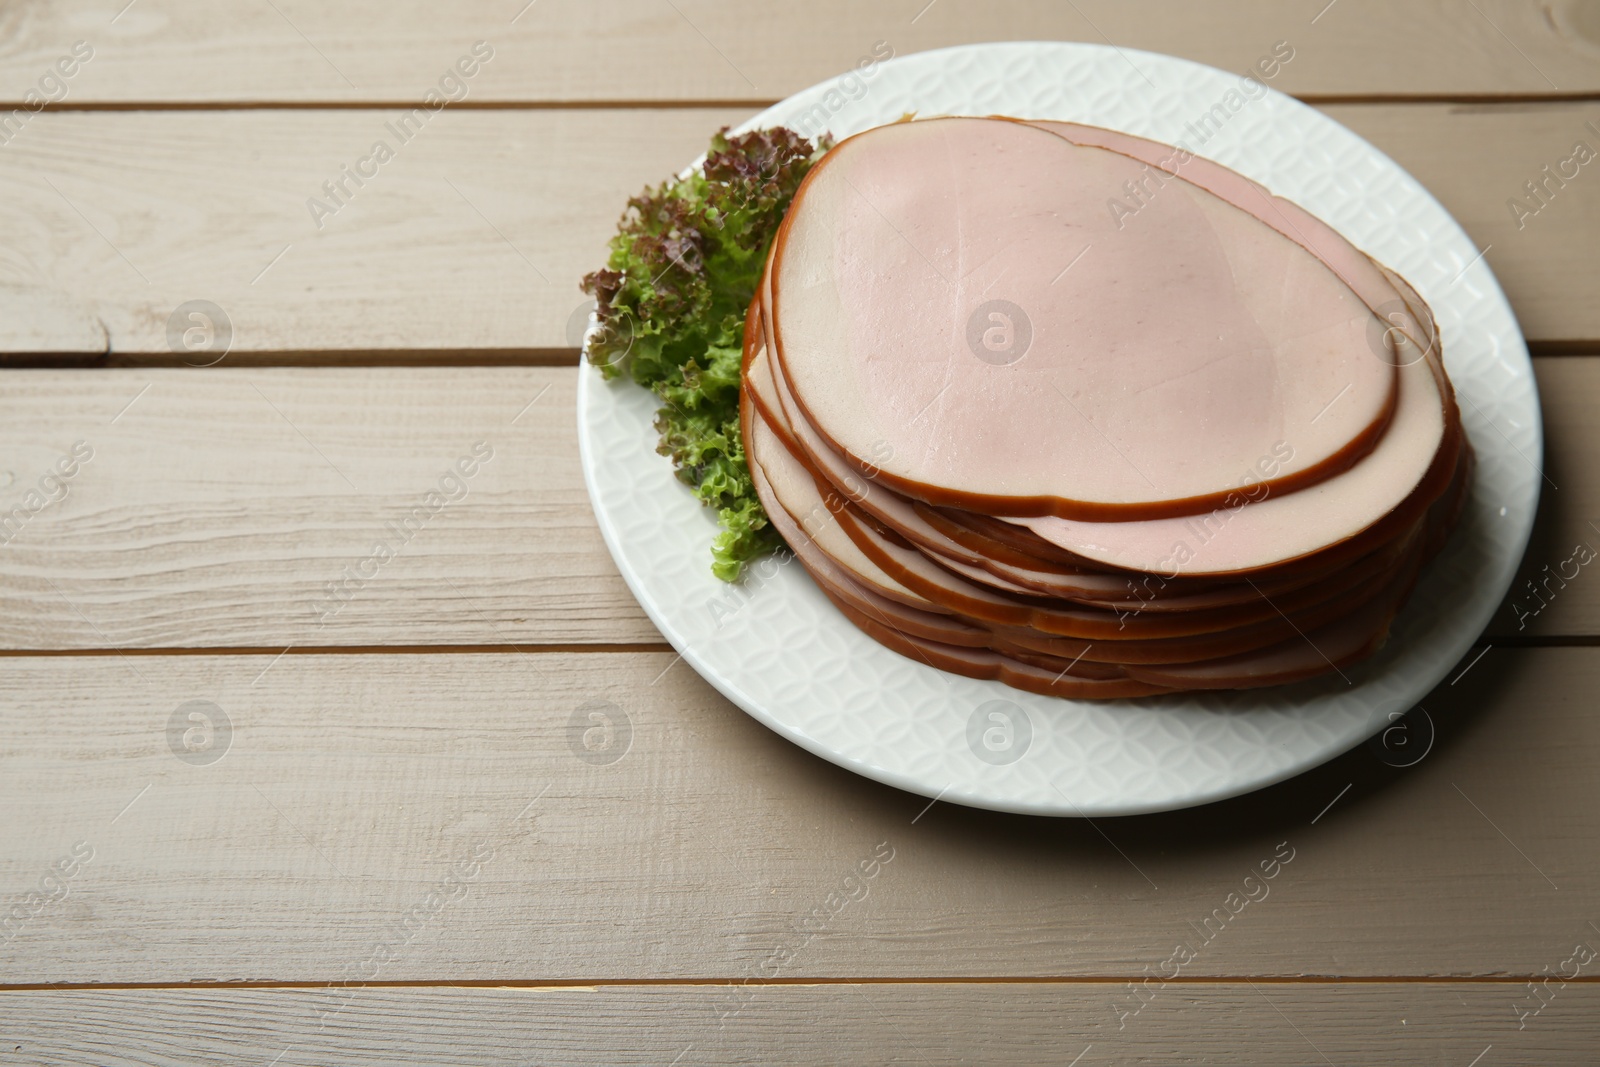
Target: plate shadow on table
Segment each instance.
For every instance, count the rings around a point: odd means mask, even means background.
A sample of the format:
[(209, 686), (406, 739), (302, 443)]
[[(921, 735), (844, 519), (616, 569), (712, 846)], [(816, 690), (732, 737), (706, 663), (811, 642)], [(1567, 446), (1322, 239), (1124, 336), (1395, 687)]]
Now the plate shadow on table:
[(1382, 744), (1364, 743), (1306, 773), (1249, 794), (1184, 810), (1146, 815), (1081, 819), (1002, 813), (929, 800), (861, 777), (772, 736), (770, 745), (787, 749), (789, 758), (770, 752), (769, 769), (784, 768), (783, 778), (811, 782), (810, 788), (828, 797), (828, 807), (854, 812), (885, 827), (914, 825), (943, 837), (943, 848), (977, 859), (1011, 854), (1066, 859), (1089, 852), (1102, 859), (1110, 844), (1136, 857), (1161, 853), (1164, 864), (1200, 862), (1217, 853), (1266, 848), (1287, 837), (1301, 835), (1315, 823), (1385, 817), (1396, 804), (1403, 804), (1407, 779), (1427, 778), (1426, 787), (1450, 790), (1451, 765), (1458, 762), (1491, 716), (1517, 713), (1507, 697), (1521, 686), (1521, 673), (1538, 668), (1524, 654), (1491, 652), (1470, 670), (1470, 684), (1451, 685), (1448, 679), (1421, 701), (1434, 729), (1426, 755), (1405, 767), (1412, 756), (1389, 751)]
[[(1569, 441), (1559, 428), (1549, 425), (1539, 507), (1528, 547), (1509, 592), (1488, 624), (1487, 639), (1498, 644), (1544, 643), (1564, 630), (1563, 644), (1600, 643), (1600, 637), (1581, 616), (1584, 607), (1600, 599), (1568, 588), (1589, 579), (1579, 546), (1600, 551), (1600, 515), (1584, 513), (1584, 504), (1591, 495), (1591, 487), (1582, 484), (1580, 473), (1585, 469), (1578, 441)], [(1545, 584), (1530, 591), (1529, 582)]]

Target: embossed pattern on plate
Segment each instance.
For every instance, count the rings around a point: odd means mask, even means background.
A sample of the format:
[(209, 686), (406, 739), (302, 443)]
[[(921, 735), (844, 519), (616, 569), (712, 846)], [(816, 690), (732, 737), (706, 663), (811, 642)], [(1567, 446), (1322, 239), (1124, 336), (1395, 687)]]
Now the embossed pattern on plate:
[[(1229, 109), (1241, 76), (1168, 56), (1078, 43), (1008, 43), (956, 47), (886, 61), (864, 79), (816, 85), (754, 117), (739, 129), (819, 121), (840, 137), (896, 119), (905, 114), (995, 114), (1085, 122), (1175, 143), (1227, 165), (1313, 211), (1410, 281), (1432, 305), (1479, 467), (1462, 523), (1444, 553), (1429, 567), (1379, 656), (1339, 675), (1288, 687), (1104, 703), (1062, 701), (945, 673), (887, 650), (853, 628), (794, 563), (765, 565), (741, 588), (726, 587), (708, 571), (715, 519), (671, 475), (667, 460), (655, 454), (654, 395), (625, 382), (606, 384), (591, 366), (580, 369), (578, 411), (583, 468), (600, 528), (625, 579), (651, 618), (688, 663), (738, 706), (791, 741), (847, 769), (911, 792), (983, 808), (1048, 815), (1093, 816), (1172, 810), (1248, 792), (1298, 774), (1367, 739), (1435, 686), (1467, 652), (1507, 590), (1530, 535), (1541, 482), (1542, 436), (1535, 381), (1523, 337), (1491, 271), (1463, 230), (1418, 182), (1382, 153), (1323, 114), (1272, 90)], [(1211, 113), (1203, 143), (1194, 124)]]

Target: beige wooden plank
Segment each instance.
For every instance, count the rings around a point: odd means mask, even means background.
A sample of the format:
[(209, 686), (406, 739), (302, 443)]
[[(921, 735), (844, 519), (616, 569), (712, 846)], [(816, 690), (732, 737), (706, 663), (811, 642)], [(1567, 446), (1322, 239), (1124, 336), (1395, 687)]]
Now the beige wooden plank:
[(1600, 580), (1595, 563), (1600, 563), (1600, 425), (1600, 359), (1593, 357), (1553, 357), (1535, 360), (1546, 439), (1545, 467), (1538, 521), (1517, 579), (1489, 626), (1488, 640), (1600, 635)]
[[(1600, 163), (1579, 166), (1573, 159), (1576, 144), (1584, 143), (1593, 157), (1600, 149), (1600, 102), (1568, 105), (1435, 105), (1418, 109), (1342, 105), (1323, 109), (1383, 150), (1418, 178), (1446, 206), (1474, 240), (1507, 293), (1526, 336), (1533, 341), (1593, 339), (1600, 336), (1600, 277), (1593, 269), (1595, 241), (1600, 234)], [(1546, 272), (1554, 262), (1587, 276), (1575, 285), (1558, 283)], [(1539, 199), (1525, 188), (1528, 182), (1545, 182)], [(1564, 182), (1561, 173), (1577, 176)], [(1524, 206), (1514, 211), (1511, 200)]]
[(68, 83), (70, 102), (323, 101), (359, 102), (418, 99), (476, 39), (494, 47), (493, 61), (470, 83), (472, 101), (776, 99), (850, 67), (880, 39), (901, 54), (968, 42), (1038, 39), (1081, 40), (1170, 53), (1229, 69), (1246, 69), (1278, 39), (1294, 43), (1295, 58), (1279, 77), (1282, 89), (1302, 94), (1472, 94), (1588, 92), (1600, 91), (1600, 22), (1581, 0), (1462, 0), (1394, 5), (1375, 0), (1297, 0), (1288, 4), (1259, 0), (1174, 4), (1151, 0), (1057, 4), (1037, 0), (845, 2), (753, 6), (713, 0), (587, 4), (577, 0), (454, 3), (445, 7), (418, 2), (318, 5), (299, 0), (222, 9), (197, 0), (142, 0), (124, 12), (125, 0), (79, 0), (12, 7), (0, 80), (7, 98), (17, 101), (73, 42), (84, 39), (96, 50), (89, 64)]
[[(37, 649), (473, 645), (660, 641), (622, 582), (597, 532), (579, 471), (573, 413), (575, 368), (228, 369), (205, 370), (10, 371), (0, 401), (0, 519), (23, 506), (25, 519), (0, 528), (1, 649)], [(1600, 550), (1600, 476), (1589, 459), (1600, 452), (1600, 358), (1556, 357), (1536, 361), (1545, 408), (1549, 483), (1522, 579), (1490, 625), (1490, 638), (1600, 635), (1600, 584), (1591, 584), (1587, 567), (1531, 596), (1525, 582), (1576, 569), (1567, 563), (1579, 542)], [(362, 565), (390, 523), (422, 502), (449, 465), (482, 439), (496, 450), (461, 500), (446, 507), (369, 580), (356, 587), (343, 570)], [(28, 516), (29, 496), (80, 439), (95, 453), (65, 485), (66, 496)], [(329, 582), (351, 592), (324, 622)]]
[[(252, 352), (572, 350), (582, 298), (577, 279), (603, 262), (606, 241), (628, 196), (693, 159), (713, 130), (749, 112), (719, 110), (447, 111), (403, 145), (386, 130), (398, 111), (287, 111), (46, 114), (0, 152), (0, 225), (11, 238), (0, 255), (0, 353), (173, 354), (173, 312), (186, 301), (206, 299), (222, 307), (231, 322), (233, 360)], [(1547, 163), (1557, 163), (1600, 106), (1550, 104), (1531, 109), (1506, 105), (1475, 110), (1438, 105), (1341, 106), (1330, 110), (1405, 164), (1459, 214), (1507, 285), (1528, 337), (1537, 340), (1600, 339), (1600, 279), (1590, 267), (1600, 224), (1600, 183), (1584, 171), (1518, 233), (1504, 202)], [(313, 217), (307, 203), (379, 139), (396, 142), (399, 151), (332, 216)]]
[[(1557, 966), (1592, 929), (1600, 863), (1596, 853), (1599, 649), (1494, 650), (1460, 683), (1426, 699), (1439, 739), (1421, 762), (1403, 771), (1380, 764), (1364, 746), (1319, 770), (1255, 795), (1179, 814), (1086, 822), (1005, 816), (951, 806), (883, 787), (806, 754), (737, 711), (668, 653), (61, 657), (10, 658), (0, 708), (1, 883), (10, 916), (0, 982), (395, 981), (1085, 976), (1117, 979), (1169, 972), (1178, 944), (1190, 949), (1182, 975), (1529, 976)], [(611, 702), (610, 748), (601, 722), (582, 747), (590, 701)], [(188, 742), (222, 758), (205, 766), (177, 758)], [(1264, 862), (1274, 878), (1247, 884)]]
[(1600, 987), (1552, 982), (1548, 1004), (1520, 1030), (1512, 1005), (1531, 996), (1523, 984), (1380, 983), (1347, 985), (1209, 984), (1168, 986), (1119, 1030), (1111, 1005), (1131, 999), (1120, 984), (958, 984), (713, 987), (655, 986), (560, 989), (459, 988), (331, 990), (249, 989), (0, 992), (0, 1030), (9, 1063), (157, 1067), (220, 1062), (268, 1062), (281, 1053), (280, 1067), (333, 1062), (353, 1066), (402, 1062), (497, 1064), (831, 1064), (1102, 1064), (1371, 1065), (1496, 1063), (1591, 1064), (1600, 1013)]
[[(486, 368), (9, 371), (0, 393), (0, 573), (0, 647), (256, 646), (579, 643), (661, 640), (620, 578), (598, 533), (579, 469), (573, 408), (576, 368)], [(449, 501), (433, 511), (428, 494), (442, 490)], [(474, 474), (450, 473), (463, 458)], [(381, 561), (380, 542), (396, 554)], [(76, 473), (60, 479), (62, 461)]]
[[(203, 298), (220, 306), (231, 323), (233, 351), (420, 349), (569, 349), (582, 334), (570, 324), (582, 304), (579, 277), (604, 263), (605, 243), (630, 195), (688, 164), (716, 129), (745, 115), (743, 111), (444, 113), (404, 143), (387, 129), (398, 111), (45, 115), (0, 153), (0, 181), (8, 189), (0, 220), (12, 238), (0, 256), (0, 291), (11, 303), (0, 351), (80, 351), (84, 335), (102, 336), (98, 351), (160, 353), (173, 359), (168, 327), (179, 304)], [(364, 158), (379, 139), (394, 147), (396, 155), (352, 195), (334, 216), (313, 218), (308, 200), (332, 204), (321, 187)], [(40, 343), (59, 322), (60, 342)], [(175, 338), (190, 324), (180, 315)]]

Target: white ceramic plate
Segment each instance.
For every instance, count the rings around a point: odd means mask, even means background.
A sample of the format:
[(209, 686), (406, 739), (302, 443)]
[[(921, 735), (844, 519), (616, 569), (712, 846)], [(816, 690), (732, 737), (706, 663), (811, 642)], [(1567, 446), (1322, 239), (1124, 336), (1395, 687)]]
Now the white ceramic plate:
[[(627, 381), (607, 383), (587, 364), (579, 373), (578, 412), (583, 468), (600, 528), (626, 581), (652, 619), (688, 663), (738, 706), (797, 745), (858, 773), (912, 792), (978, 807), (1035, 814), (1088, 816), (1150, 812), (1196, 805), (1258, 789), (1313, 767), (1369, 738), (1431, 690), (1460, 661), (1503, 598), (1527, 543), (1538, 499), (1542, 448), (1539, 406), (1529, 356), (1510, 307), (1478, 249), (1431, 194), (1392, 160), (1329, 118), (1280, 93), (1241, 83), (1241, 76), (1163, 55), (1076, 43), (1008, 43), (958, 47), (894, 59), (806, 90), (756, 116), (740, 130), (782, 124), (843, 137), (905, 114), (994, 114), (1085, 122), (1175, 143), (1226, 164), (1313, 211), (1412, 282), (1437, 313), (1447, 363), (1478, 460), (1475, 484), (1462, 523), (1445, 552), (1430, 566), (1379, 656), (1343, 674), (1276, 689), (1093, 703), (1048, 698), (949, 674), (893, 653), (859, 632), (827, 601), (799, 566), (767, 561), (739, 588), (720, 583), (708, 570), (715, 523), (655, 453), (654, 396)], [(1189, 125), (1208, 115), (1203, 144)]]

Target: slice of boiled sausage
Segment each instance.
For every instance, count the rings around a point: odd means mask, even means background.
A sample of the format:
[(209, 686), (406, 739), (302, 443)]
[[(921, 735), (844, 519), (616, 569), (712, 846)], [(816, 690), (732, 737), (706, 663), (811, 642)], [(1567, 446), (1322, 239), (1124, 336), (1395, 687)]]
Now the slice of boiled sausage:
[(1097, 523), (1051, 517), (1016, 521), (1051, 544), (1109, 565), (1174, 577), (1258, 571), (1315, 554), (1364, 532), (1410, 499), (1434, 477), (1433, 497), (1443, 491), (1460, 445), (1459, 426), (1452, 425), (1453, 407), (1442, 393), (1434, 362), (1421, 359), (1400, 368), (1400, 397), (1393, 423), (1372, 453), (1356, 466), (1317, 485), (1281, 495), (1263, 489), (1259, 500), (1240, 499), (1235, 506), (1220, 507), (1204, 515), (1123, 523)]
[(1339, 277), (1308, 251), (1256, 218), (1198, 187), (1178, 182), (1141, 208), (1138, 226), (1116, 227), (1104, 204), (1143, 168), (1136, 159), (1106, 149), (1080, 146), (1033, 126), (979, 119), (936, 119), (881, 127), (842, 142), (810, 172), (783, 224), (772, 263), (772, 324), (778, 362), (810, 424), (848, 461), (909, 497), (996, 515), (1118, 520), (1199, 513), (1235, 497), (1241, 484), (1263, 483), (1283, 493), (1327, 478), (1361, 459), (1383, 433), (1395, 403), (1395, 368), (1371, 349), (1372, 313)]

